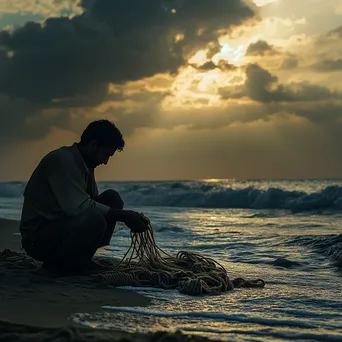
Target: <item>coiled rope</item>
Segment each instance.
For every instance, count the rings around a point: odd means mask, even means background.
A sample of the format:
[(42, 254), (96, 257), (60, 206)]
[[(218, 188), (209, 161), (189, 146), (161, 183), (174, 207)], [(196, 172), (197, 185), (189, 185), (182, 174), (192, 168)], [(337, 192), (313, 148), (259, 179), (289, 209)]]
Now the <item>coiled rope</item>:
[(179, 251), (175, 257), (170, 255), (157, 246), (154, 236), (152, 226), (148, 218), (145, 217), (148, 222), (149, 230), (139, 234), (131, 232), (131, 244), (128, 250), (120, 262), (112, 266), (113, 270), (99, 274), (95, 277), (100, 281), (108, 285), (115, 286), (124, 286), (155, 287), (165, 289), (176, 289), (182, 293), (195, 296), (198, 295), (216, 295), (231, 290), (235, 287), (261, 288), (265, 286), (265, 282), (261, 279), (253, 280), (246, 280), (242, 278), (237, 278), (231, 281), (225, 268), (215, 260), (201, 255), (184, 251)]

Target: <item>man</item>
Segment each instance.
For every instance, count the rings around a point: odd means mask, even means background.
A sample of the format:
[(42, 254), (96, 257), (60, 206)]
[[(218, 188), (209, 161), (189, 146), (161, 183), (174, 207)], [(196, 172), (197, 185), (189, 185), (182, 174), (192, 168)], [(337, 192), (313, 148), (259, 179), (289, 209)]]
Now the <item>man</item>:
[(90, 123), (83, 133), (79, 143), (75, 143), (71, 146), (64, 146), (47, 154), (40, 162), (34, 171), (28, 182), (24, 192), (24, 201), (21, 218), (20, 229), (22, 240), (22, 245), (28, 255), (37, 260), (44, 262), (43, 266), (78, 271), (101, 266), (91, 260), (98, 248), (109, 245), (117, 221), (121, 221), (134, 232), (141, 233), (148, 229), (148, 221), (144, 216), (136, 212), (123, 209), (124, 204), (119, 194), (113, 190), (108, 190), (99, 195), (94, 175), (94, 169), (101, 164), (106, 165), (115, 152), (123, 150), (125, 143), (121, 133), (115, 125), (107, 120), (100, 120)]

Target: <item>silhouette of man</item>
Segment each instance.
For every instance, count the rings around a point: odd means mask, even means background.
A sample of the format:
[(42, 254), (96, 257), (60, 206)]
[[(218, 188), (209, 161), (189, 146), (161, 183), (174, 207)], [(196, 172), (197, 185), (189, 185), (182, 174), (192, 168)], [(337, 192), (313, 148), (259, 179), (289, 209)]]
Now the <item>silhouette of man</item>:
[(122, 222), (134, 232), (141, 233), (148, 229), (146, 218), (137, 212), (123, 209), (124, 205), (123, 200), (115, 190), (108, 190), (99, 195), (94, 175), (94, 169), (101, 164), (106, 165), (115, 152), (123, 150), (125, 143), (121, 133), (114, 123), (107, 120), (100, 120), (90, 123), (81, 136), (81, 141), (70, 146), (64, 146), (49, 153), (42, 159), (34, 171), (26, 185), (20, 225), (20, 231), (22, 238), (22, 245), (28, 255), (37, 260), (44, 262), (43, 266), (48, 267), (72, 270), (82, 270), (101, 267), (92, 259), (98, 248), (109, 245), (117, 221)]

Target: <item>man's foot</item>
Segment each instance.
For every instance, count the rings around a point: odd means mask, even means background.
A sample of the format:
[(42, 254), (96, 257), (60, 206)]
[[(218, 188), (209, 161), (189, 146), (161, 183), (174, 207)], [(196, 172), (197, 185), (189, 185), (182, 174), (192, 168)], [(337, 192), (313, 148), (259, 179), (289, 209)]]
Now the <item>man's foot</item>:
[(112, 268), (101, 264), (92, 259), (86, 264), (82, 267), (78, 268), (70, 268), (55, 262), (47, 261), (43, 263), (41, 268), (44, 274), (48, 276), (57, 277), (67, 277), (83, 275), (87, 275), (103, 271), (108, 271)]
[(49, 261), (45, 261), (41, 266), (42, 272), (44, 275), (54, 277), (69, 277), (83, 274), (83, 271), (80, 269), (74, 269), (68, 268), (60, 264), (53, 262)]
[(55, 262), (50, 261), (46, 261), (44, 262), (43, 263), (41, 267), (44, 269), (49, 270), (61, 269), (63, 267)]

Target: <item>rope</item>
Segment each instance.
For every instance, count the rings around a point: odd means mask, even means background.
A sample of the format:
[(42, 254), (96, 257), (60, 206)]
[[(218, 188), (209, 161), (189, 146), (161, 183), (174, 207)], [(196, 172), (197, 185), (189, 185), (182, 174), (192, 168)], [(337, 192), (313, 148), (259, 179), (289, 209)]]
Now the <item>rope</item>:
[(18, 268), (33, 269), (37, 267), (34, 260), (32, 258), (25, 254), (9, 250), (10, 249), (5, 249), (4, 251), (0, 252), (0, 263), (2, 267), (7, 266), (11, 268)]
[[(262, 288), (266, 285), (262, 279), (250, 280), (246, 280), (242, 278), (237, 278), (231, 281), (226, 270), (220, 263), (215, 260), (198, 254), (185, 251), (180, 251), (174, 256), (170, 255), (157, 246), (154, 236), (153, 230), (149, 219), (145, 217), (148, 223), (149, 229), (145, 232), (139, 234), (131, 232), (131, 244), (124, 256), (118, 263), (111, 260), (107, 260), (107, 265), (110, 270), (93, 276), (92, 278), (107, 285), (116, 286), (126, 286), (153, 287), (165, 289), (176, 289), (182, 293), (194, 296), (203, 295), (215, 295), (238, 288)], [(12, 268), (21, 268), (32, 269), (37, 267), (33, 259), (26, 255), (7, 249), (0, 253), (0, 265)], [(101, 260), (106, 263), (105, 259)]]
[(175, 257), (170, 255), (157, 246), (152, 229), (151, 223), (148, 218), (144, 216), (148, 223), (149, 229), (141, 234), (131, 232), (131, 245), (119, 263), (113, 266), (113, 271), (97, 275), (96, 278), (106, 284), (113, 286), (125, 286), (156, 287), (164, 289), (176, 289), (182, 293), (194, 296), (203, 295), (216, 295), (237, 288), (261, 288), (265, 286), (265, 282), (261, 279), (253, 280), (246, 280), (242, 278), (237, 278), (232, 281), (230, 280), (226, 270), (220, 263), (215, 260), (195, 253), (191, 253), (187, 251), (179, 251)]

